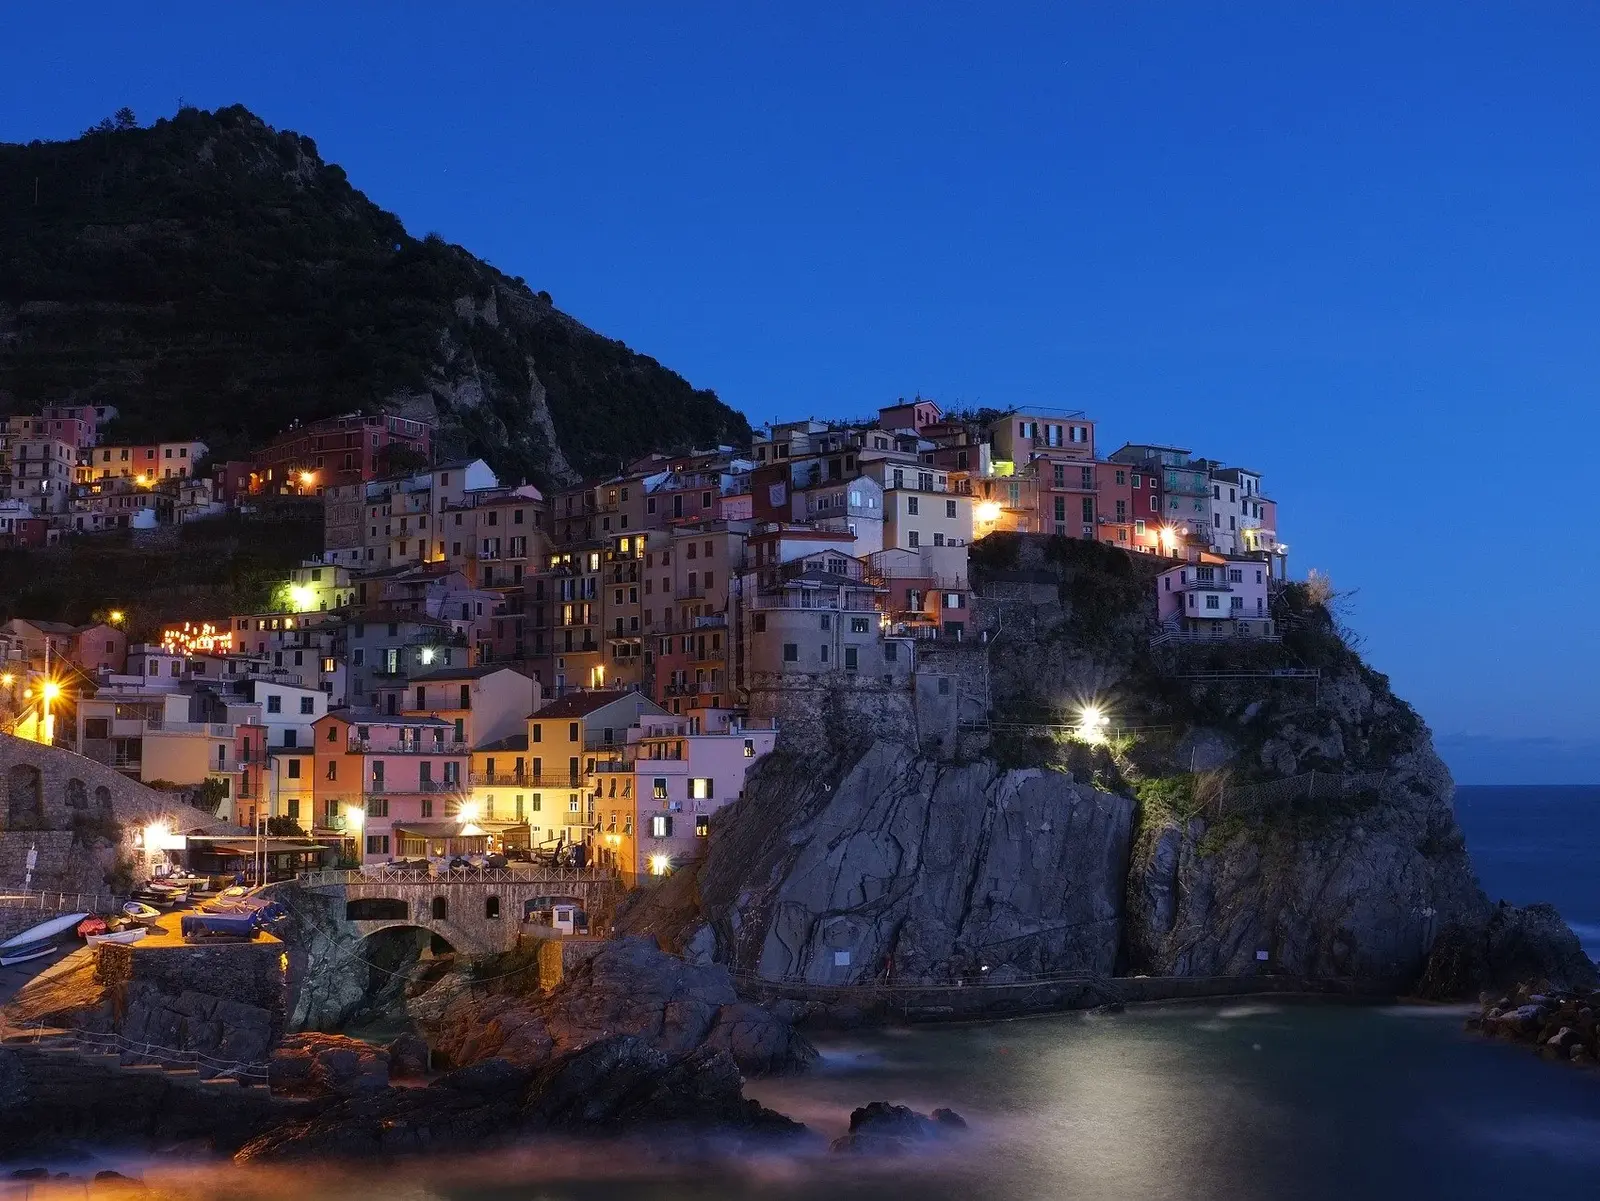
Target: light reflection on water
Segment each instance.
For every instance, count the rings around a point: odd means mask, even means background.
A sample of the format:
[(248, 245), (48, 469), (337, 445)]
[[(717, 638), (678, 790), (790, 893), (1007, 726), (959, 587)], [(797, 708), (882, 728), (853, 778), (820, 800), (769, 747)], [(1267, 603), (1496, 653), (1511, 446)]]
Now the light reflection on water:
[[(821, 1070), (802, 1078), (756, 1082), (750, 1093), (811, 1126), (820, 1137), (805, 1148), (755, 1153), (701, 1148), (670, 1161), (629, 1146), (551, 1142), (440, 1163), (284, 1170), (145, 1165), (145, 1179), (163, 1198), (322, 1201), (743, 1201), (751, 1197), (828, 1201), (910, 1196), (920, 1201), (1026, 1201), (1055, 1198), (1251, 1201), (1405, 1197), (1406, 1201), (1497, 1201), (1551, 1191), (1587, 1196), (1600, 1162), (1600, 1076), (1542, 1062), (1522, 1049), (1480, 1042), (1460, 1033), (1461, 1008), (1249, 1004), (1140, 1008), (1116, 1015), (1069, 1015), (996, 1024), (867, 1033), (828, 1041)], [(876, 1099), (958, 1110), (974, 1127), (968, 1139), (934, 1153), (867, 1162), (828, 1154), (824, 1141), (843, 1131), (852, 1107)]]

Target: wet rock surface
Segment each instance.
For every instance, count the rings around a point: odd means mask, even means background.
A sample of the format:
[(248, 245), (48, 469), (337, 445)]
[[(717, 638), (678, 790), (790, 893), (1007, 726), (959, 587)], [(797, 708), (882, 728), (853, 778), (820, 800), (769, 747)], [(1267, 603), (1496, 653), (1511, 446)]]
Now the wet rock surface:
[(637, 1037), (614, 1036), (553, 1059), (538, 1071), (495, 1057), (445, 1075), (422, 1089), (394, 1089), (341, 1101), (310, 1118), (274, 1129), (243, 1147), (236, 1157), (242, 1161), (281, 1161), (314, 1158), (347, 1158), (491, 1147), (546, 1132), (603, 1136), (623, 1132), (793, 1137), (805, 1128), (743, 1097), (741, 1073), (729, 1054), (705, 1046), (684, 1054), (669, 1054)]
[(391, 1065), (388, 1051), (357, 1040), (337, 1035), (306, 1033), (289, 1037), (274, 1051), (269, 1064), (269, 1084), (275, 1094), (304, 1098), (341, 1097), (381, 1090), (389, 1086)]
[(669, 1055), (683, 1055), (704, 1046), (725, 1053), (746, 1075), (778, 1074), (803, 1070), (818, 1059), (814, 1046), (770, 1010), (739, 1000), (726, 967), (713, 964), (691, 964), (661, 950), (652, 938), (624, 938), (605, 944), (546, 996), (526, 992), (492, 993), (476, 992), (469, 977), (459, 973), (440, 982), (413, 1007), (434, 1051), (450, 1064), (463, 1065), (496, 1056), (533, 1069), (613, 1035), (630, 1036)]
[(913, 1152), (919, 1145), (947, 1141), (957, 1137), (968, 1129), (967, 1123), (951, 1109), (935, 1109), (930, 1116), (922, 1114), (902, 1105), (876, 1101), (852, 1111), (848, 1132), (833, 1141), (830, 1148), (836, 1153), (901, 1155)]
[(1538, 1052), (1543, 1058), (1586, 1066), (1600, 1062), (1600, 989), (1558, 990), (1543, 984), (1525, 984), (1492, 1000), (1484, 1000), (1480, 1014), (1468, 1019), (1465, 1027), (1490, 1037), (1523, 1044)]

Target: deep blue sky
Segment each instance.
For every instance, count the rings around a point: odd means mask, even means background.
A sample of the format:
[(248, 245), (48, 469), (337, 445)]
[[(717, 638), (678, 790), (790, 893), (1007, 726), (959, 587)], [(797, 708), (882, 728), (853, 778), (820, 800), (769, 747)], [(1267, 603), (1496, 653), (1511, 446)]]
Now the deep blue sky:
[(714, 389), (753, 418), (858, 415), (915, 390), (947, 402), (1075, 405), (1099, 418), (1102, 441), (1163, 440), (1264, 470), (1296, 573), (1317, 565), (1346, 590), (1369, 657), (1426, 716), (1465, 781), (1600, 782), (1600, 646), (1590, 456), (1600, 422), (1600, 9), (1589, 3), (1260, 5), (1183, 3), (1008, 6), (667, 4), (432, 4), (126, 4), (10, 6), (0, 41), (0, 140), (68, 137), (126, 103), (146, 122), (186, 101), (208, 108), (241, 101), (273, 125), (306, 133), (378, 203), (552, 292), (559, 306)]

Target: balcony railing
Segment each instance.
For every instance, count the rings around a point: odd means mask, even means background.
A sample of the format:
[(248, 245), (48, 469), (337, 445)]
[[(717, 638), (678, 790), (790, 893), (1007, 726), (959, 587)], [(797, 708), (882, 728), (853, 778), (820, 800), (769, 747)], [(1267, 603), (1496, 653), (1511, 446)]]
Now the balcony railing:
[(463, 740), (450, 739), (442, 742), (404, 742), (391, 745), (378, 745), (371, 740), (352, 737), (347, 742), (348, 751), (373, 754), (438, 755), (457, 755), (469, 753), (469, 745)]
[(526, 771), (480, 771), (471, 771), (469, 775), (470, 782), (475, 785), (496, 786), (527, 785), (531, 778)]

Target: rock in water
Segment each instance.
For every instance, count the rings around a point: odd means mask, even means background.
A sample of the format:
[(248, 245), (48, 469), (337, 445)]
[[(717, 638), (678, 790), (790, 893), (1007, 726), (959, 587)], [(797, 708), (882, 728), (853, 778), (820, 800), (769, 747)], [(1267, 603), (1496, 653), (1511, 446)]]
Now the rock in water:
[(935, 1109), (932, 1115), (923, 1115), (905, 1106), (878, 1101), (852, 1111), (848, 1133), (833, 1141), (832, 1151), (844, 1153), (884, 1154), (905, 1154), (918, 1145), (947, 1139), (968, 1129), (967, 1123), (951, 1109)]

